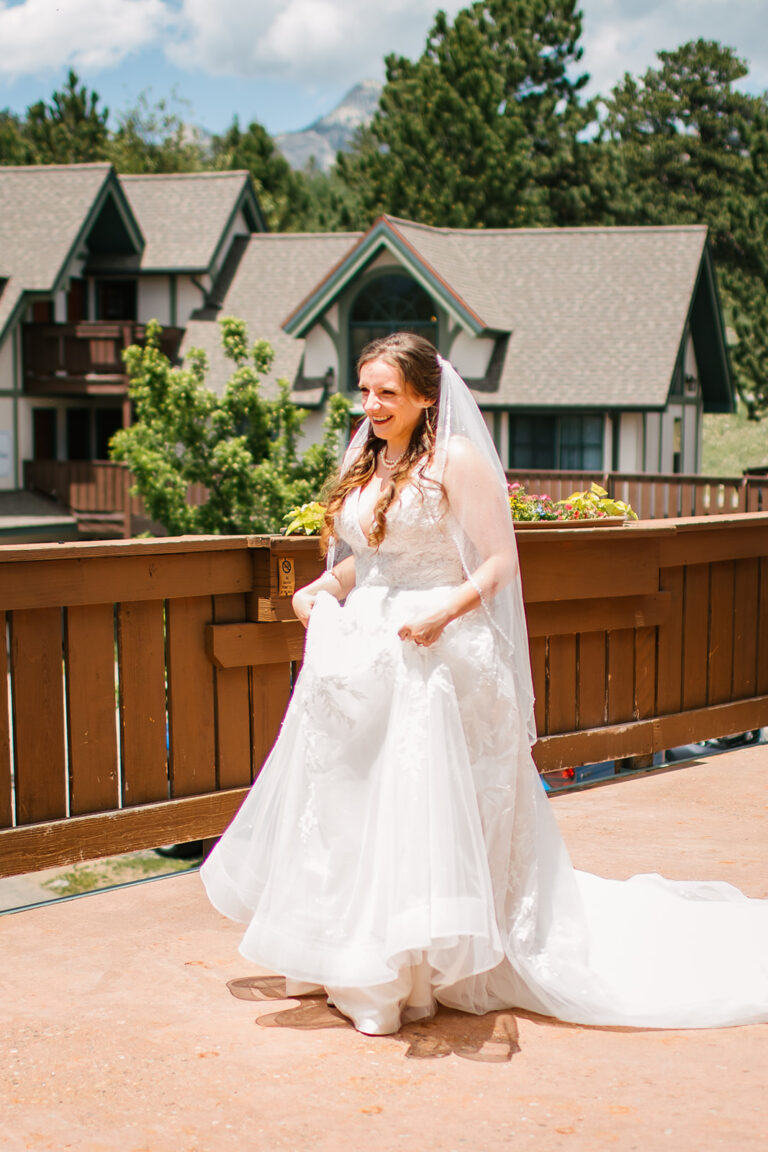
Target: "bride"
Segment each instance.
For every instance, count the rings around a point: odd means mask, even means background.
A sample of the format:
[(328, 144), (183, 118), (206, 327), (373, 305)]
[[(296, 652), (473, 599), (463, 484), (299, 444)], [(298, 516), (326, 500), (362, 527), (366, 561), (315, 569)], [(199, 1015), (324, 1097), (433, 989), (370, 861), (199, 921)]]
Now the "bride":
[(359, 386), (366, 419), (354, 437), (328, 499), (325, 537), (329, 554), (327, 572), (294, 595), (293, 610), (307, 628), (305, 659), (277, 741), (246, 801), (201, 870), (209, 898), (222, 913), (248, 925), (240, 948), (244, 956), (287, 977), (288, 996), (320, 987), (361, 1032), (384, 1035), (435, 1012), (436, 1002), (477, 1014), (514, 1006), (578, 1023), (656, 1027), (706, 1027), (768, 1020), (768, 901), (750, 900), (727, 883), (676, 882), (645, 874), (620, 883), (573, 870), (532, 759), (533, 700), (519, 571), (504, 474), (482, 417), (464, 382), (424, 338), (400, 332), (367, 345), (359, 362)]

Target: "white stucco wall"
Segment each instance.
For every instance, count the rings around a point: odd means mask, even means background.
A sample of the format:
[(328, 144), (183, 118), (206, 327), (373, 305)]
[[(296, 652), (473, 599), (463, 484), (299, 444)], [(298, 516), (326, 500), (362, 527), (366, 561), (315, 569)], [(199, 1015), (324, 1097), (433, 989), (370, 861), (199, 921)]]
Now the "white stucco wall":
[(642, 414), (633, 412), (621, 412), (620, 417), (618, 470), (624, 472), (634, 472), (642, 470)]
[(661, 424), (661, 414), (657, 412), (647, 412), (646, 417), (646, 438), (644, 468), (645, 472), (654, 472), (658, 471), (659, 440)]
[(0, 490), (9, 490), (18, 487), (16, 478), (17, 470), (16, 463), (14, 417), (14, 400), (9, 397), (0, 397)]
[(320, 324), (316, 324), (307, 334), (305, 342), (304, 365), (304, 374), (308, 377), (324, 377), (330, 367), (334, 373), (334, 379), (338, 380), (339, 367), (336, 346), (327, 332)]
[(170, 278), (166, 276), (145, 276), (138, 278), (137, 318), (140, 323), (146, 323), (150, 320), (155, 319), (163, 326), (171, 325), (170, 300)]
[[(180, 275), (177, 278), (177, 326), (186, 328), (192, 311), (204, 305), (204, 297), (202, 292), (192, 281), (192, 276)], [(201, 283), (205, 283), (205, 280), (201, 279)]]
[(324, 314), (324, 318), (326, 322), (336, 334), (339, 330), (339, 308), (337, 303), (334, 303)]
[[(662, 437), (661, 472), (667, 474), (673, 472), (674, 450), (674, 428), (676, 419), (683, 420), (683, 405), (678, 403), (669, 404), (662, 416)], [(685, 464), (682, 469), (685, 470)]]
[(451, 347), (450, 358), (457, 371), (463, 378), (476, 379), (485, 377), (494, 347), (495, 342), (492, 338), (482, 337), (474, 337), (462, 330), (455, 339)]
[(313, 409), (309, 410), (304, 422), (302, 430), (302, 434), (298, 442), (298, 449), (299, 453), (303, 452), (313, 444), (321, 441), (324, 433), (323, 422), (325, 418), (325, 410)]
[(509, 413), (505, 411), (500, 413), (499, 426), (499, 442), (496, 446), (499, 453), (502, 465), (505, 469), (509, 467)]
[(386, 248), (381, 250), (374, 260), (367, 266), (367, 270), (374, 270), (386, 267), (395, 267), (402, 271), (405, 271), (402, 266), (401, 261), (391, 252)]
[(11, 390), (15, 389), (16, 384), (13, 373), (13, 334), (9, 333), (0, 346), (0, 390)]
[(27, 396), (19, 399), (18, 408), (18, 453), (21, 460), (32, 458), (33, 452), (32, 417), (32, 406), (43, 408), (58, 407), (57, 402), (41, 398), (33, 400)]
[(611, 416), (607, 411), (603, 418), (602, 427), (602, 468), (603, 472), (609, 472), (613, 470), (614, 456), (614, 420), (621, 419), (621, 414), (616, 414), (616, 416)]

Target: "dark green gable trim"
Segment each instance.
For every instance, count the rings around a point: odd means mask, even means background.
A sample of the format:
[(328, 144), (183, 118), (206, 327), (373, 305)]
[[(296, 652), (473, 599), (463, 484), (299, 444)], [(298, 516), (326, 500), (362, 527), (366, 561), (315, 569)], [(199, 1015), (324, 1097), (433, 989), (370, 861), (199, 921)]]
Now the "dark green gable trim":
[(120, 251), (139, 257), (144, 247), (144, 238), (114, 169), (110, 165), (102, 184), (82, 222), (81, 226), (63, 261), (53, 282), (46, 290), (38, 289), (33, 293), (22, 291), (0, 334), (0, 343), (9, 330), (17, 324), (32, 296), (50, 295), (62, 290), (65, 273), (74, 258), (81, 252), (88, 250), (90, 238), (94, 234), (99, 247), (107, 242), (108, 235)]
[(392, 222), (382, 216), (357, 243), (349, 253), (283, 323), (283, 328), (288, 334), (299, 338), (304, 337), (319, 317), (333, 302), (348, 282), (367, 266), (382, 248), (392, 253), (418, 284), (442, 305), (449, 314), (474, 335), (478, 335), (488, 328), (483, 321), (446, 283), (423, 259), (405, 239)]
[(736, 397), (725, 333), (723, 316), (710, 244), (708, 239), (705, 245), (696, 285), (692, 297), (689, 316), (690, 328), (699, 370), (704, 412), (726, 413), (735, 412)]
[(260, 208), (252, 178), (249, 174), (243, 177), (243, 186), (223, 229), (218, 243), (211, 258), (207, 271), (211, 276), (220, 258), (231, 227), (238, 213), (242, 210), (246, 223), (251, 232), (267, 232), (268, 228)]

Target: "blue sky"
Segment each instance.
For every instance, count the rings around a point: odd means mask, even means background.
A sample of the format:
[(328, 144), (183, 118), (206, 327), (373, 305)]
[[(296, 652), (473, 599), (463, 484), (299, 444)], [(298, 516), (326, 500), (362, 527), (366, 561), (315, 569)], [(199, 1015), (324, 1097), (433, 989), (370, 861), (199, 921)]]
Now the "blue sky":
[[(330, 110), (353, 84), (365, 78), (383, 79), (383, 57), (388, 51), (418, 56), (440, 0), (390, 0), (364, 8), (360, 0), (0, 0), (0, 106), (22, 111), (32, 101), (50, 96), (72, 66), (113, 112), (133, 104), (143, 90), (153, 101), (176, 94), (181, 102), (175, 109), (186, 119), (218, 132), (226, 127), (236, 112), (243, 123), (256, 118), (272, 133), (306, 127), (312, 120)], [(765, 0), (584, 0), (584, 68), (592, 77), (589, 92), (606, 91), (627, 71), (639, 73), (654, 62), (656, 51), (699, 37), (721, 40), (750, 62), (749, 90), (768, 90), (768, 23)], [(450, 16), (464, 5), (458, 0), (442, 0)]]

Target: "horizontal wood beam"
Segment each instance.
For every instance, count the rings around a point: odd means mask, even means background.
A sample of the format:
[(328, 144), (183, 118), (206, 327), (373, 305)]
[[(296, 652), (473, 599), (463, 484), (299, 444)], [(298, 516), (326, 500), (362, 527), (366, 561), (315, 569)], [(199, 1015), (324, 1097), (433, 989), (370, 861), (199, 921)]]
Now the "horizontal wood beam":
[(562, 601), (551, 603), (532, 603), (527, 608), (526, 613), (529, 637), (560, 635), (650, 627), (663, 623), (668, 618), (672, 605), (672, 596), (668, 591), (642, 596), (620, 596), (601, 599), (585, 599)]
[(51, 559), (43, 563), (0, 564), (0, 603), (6, 611), (28, 608), (40, 608), (198, 596), (250, 591), (253, 585), (253, 564), (251, 551), (194, 551), (163, 555), (119, 554), (93, 558)]
[(220, 669), (287, 662), (301, 659), (303, 655), (305, 634), (305, 628), (292, 616), (291, 621), (283, 624), (247, 622), (241, 623), (207, 625), (205, 632), (206, 649), (211, 660)]
[(622, 596), (639, 596), (652, 595), (658, 591), (658, 561), (659, 539), (654, 533), (648, 538), (635, 534), (629, 529), (601, 529), (601, 539), (596, 539), (588, 529), (573, 533), (537, 531), (519, 539), (520, 566), (526, 604), (589, 599), (605, 600), (612, 590), (620, 589)]
[(250, 789), (239, 788), (210, 794), (15, 828), (0, 831), (0, 876), (10, 876), (163, 845), (219, 836), (229, 824)]
[(542, 737), (534, 746), (533, 755), (539, 771), (545, 772), (632, 756), (665, 751), (670, 748), (768, 726), (768, 694), (739, 701), (632, 722)]

